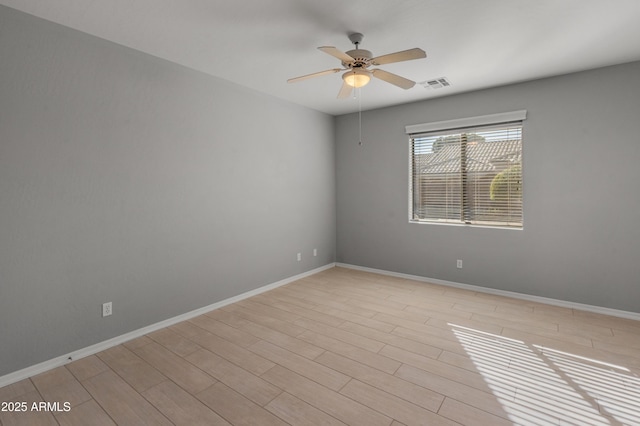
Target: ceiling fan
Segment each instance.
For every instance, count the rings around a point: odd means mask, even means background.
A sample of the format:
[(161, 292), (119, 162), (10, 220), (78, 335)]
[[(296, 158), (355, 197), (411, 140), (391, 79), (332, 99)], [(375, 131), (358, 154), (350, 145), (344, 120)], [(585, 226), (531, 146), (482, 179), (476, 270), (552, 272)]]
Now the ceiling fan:
[(343, 52), (332, 46), (323, 46), (318, 49), (340, 60), (344, 68), (336, 68), (289, 79), (288, 83), (296, 82), (319, 76), (346, 71), (342, 76), (343, 84), (337, 96), (341, 99), (349, 97), (353, 88), (358, 88), (367, 84), (372, 76), (392, 84), (406, 90), (414, 86), (416, 82), (378, 68), (370, 69), (368, 67), (410, 60), (425, 58), (426, 54), (421, 48), (415, 48), (375, 57), (368, 50), (360, 49), (359, 45), (364, 37), (361, 33), (351, 33), (348, 38), (355, 45), (355, 49)]

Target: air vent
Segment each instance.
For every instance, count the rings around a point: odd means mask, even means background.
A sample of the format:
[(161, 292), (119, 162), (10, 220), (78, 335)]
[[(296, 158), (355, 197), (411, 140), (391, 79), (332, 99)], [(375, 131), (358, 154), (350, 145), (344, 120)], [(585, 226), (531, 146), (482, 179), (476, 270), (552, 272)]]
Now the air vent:
[(444, 77), (440, 78), (438, 78), (424, 81), (417, 83), (422, 85), (425, 89), (439, 89), (450, 86), (452, 84)]

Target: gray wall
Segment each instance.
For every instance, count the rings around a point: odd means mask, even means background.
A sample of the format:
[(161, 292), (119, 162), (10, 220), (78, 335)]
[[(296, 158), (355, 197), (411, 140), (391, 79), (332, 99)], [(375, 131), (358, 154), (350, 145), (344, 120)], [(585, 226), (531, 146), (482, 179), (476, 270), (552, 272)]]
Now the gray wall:
[[(363, 116), (363, 147), (357, 145), (357, 114), (338, 117), (336, 123), (337, 213), (337, 261), (362, 266), (635, 312), (640, 312), (640, 155), (640, 62), (366, 112)], [(524, 230), (511, 230), (408, 223), (408, 139), (404, 132), (405, 125), (519, 110), (529, 110), (524, 126)], [(456, 270), (456, 259), (463, 259), (464, 269)]]
[[(332, 262), (335, 254), (335, 188), (334, 117), (286, 103), (124, 47), (0, 6), (0, 376), (17, 370)], [(114, 316), (101, 318), (101, 303), (112, 300)], [(301, 263), (295, 260), (297, 251), (304, 253)], [(318, 248), (318, 257), (312, 257), (312, 248)]]

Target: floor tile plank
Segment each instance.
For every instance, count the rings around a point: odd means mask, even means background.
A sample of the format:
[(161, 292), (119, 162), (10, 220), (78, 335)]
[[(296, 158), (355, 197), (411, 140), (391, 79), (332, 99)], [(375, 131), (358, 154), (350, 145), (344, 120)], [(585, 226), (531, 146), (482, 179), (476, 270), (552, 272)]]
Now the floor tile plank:
[(447, 364), (438, 360), (423, 356), (392, 346), (386, 345), (380, 352), (380, 354), (395, 360), (404, 364), (419, 368), (425, 371), (433, 373), (441, 376), (467, 385), (478, 389), (488, 391), (487, 385), (481, 374)]
[(407, 425), (422, 425), (426, 426), (437, 425), (443, 425), (455, 426), (456, 423), (439, 415), (379, 389), (356, 380), (352, 380), (339, 392), (346, 396)]
[(313, 308), (318, 305), (314, 305), (309, 308), (304, 308), (288, 302), (289, 301), (272, 298), (266, 298), (262, 300), (268, 301), (276, 308), (297, 314), (299, 317), (314, 321), (331, 326), (337, 327), (344, 322), (341, 318), (315, 311)]
[(169, 328), (165, 328), (147, 335), (153, 340), (171, 351), (177, 355), (184, 357), (200, 349), (199, 345), (190, 340), (185, 338)]
[(74, 407), (68, 412), (59, 413), (55, 414), (55, 418), (61, 426), (85, 426), (89, 423), (93, 426), (111, 426), (116, 424), (102, 408), (98, 404), (95, 400), (92, 399), (84, 403)]
[[(228, 323), (232, 324), (240, 329), (260, 338), (259, 341), (264, 340), (281, 347), (301, 356), (311, 359), (316, 357), (323, 352), (323, 349), (297, 338), (265, 326), (243, 318), (240, 318)], [(297, 337), (302, 333), (296, 333)]]
[(262, 377), (291, 394), (349, 425), (388, 426), (393, 420), (367, 407), (300, 375), (280, 366), (277, 366), (265, 373)]
[[(384, 333), (353, 323), (347, 322), (339, 328), (353, 333), (379, 342), (383, 344), (387, 344), (403, 348), (416, 353), (434, 358), (438, 357), (442, 350), (427, 343), (417, 341), (417, 339), (409, 338), (397, 333), (400, 327), (396, 327), (392, 333)], [(406, 332), (412, 337), (418, 333)], [(421, 340), (426, 340), (420, 337)]]
[(31, 379), (24, 379), (17, 382), (0, 388), (0, 401), (9, 401), (26, 394), (30, 392), (37, 391)]
[(135, 350), (135, 353), (143, 359), (190, 393), (196, 393), (207, 388), (216, 382), (212, 377), (177, 355), (157, 343), (151, 343)]
[(207, 331), (189, 322), (185, 322), (174, 327), (175, 330), (191, 339), (202, 347), (239, 366), (254, 374), (259, 375), (273, 367), (274, 363), (264, 358), (257, 355), (246, 348), (237, 345)]
[(97, 402), (118, 425), (171, 425), (171, 422), (129, 385), (112, 371), (107, 371), (82, 382), (84, 386)]
[(66, 367), (62, 366), (31, 378), (44, 401), (62, 404), (66, 402), (70, 404), (72, 408), (91, 399), (89, 393), (83, 388), (81, 384), (70, 372)]
[(96, 354), (100, 359), (137, 391), (141, 392), (168, 379), (156, 369), (128, 349), (122, 345), (119, 345)]
[(309, 404), (286, 392), (284, 392), (264, 407), (291, 425), (302, 426), (346, 426), (344, 423)]
[(297, 355), (284, 349), (265, 341), (260, 341), (251, 347), (251, 350), (273, 362), (327, 387), (328, 389), (339, 390), (349, 381), (350, 377), (316, 362)]
[(193, 396), (182, 389), (174, 383), (170, 381), (166, 381), (151, 388), (141, 394), (176, 425), (194, 426), (199, 425), (205, 426), (212, 425), (232, 425)]
[(359, 362), (363, 364), (380, 370), (389, 374), (392, 374), (400, 367), (401, 363), (381, 354), (370, 352), (353, 345), (348, 344), (324, 335), (308, 331), (299, 336), (299, 338), (325, 349)]
[(450, 398), (445, 398), (441, 408), (439, 414), (460, 424), (467, 425), (475, 425), (508, 426), (512, 426), (514, 423), (508, 419), (503, 418), (474, 407), (465, 404)]
[(392, 375), (384, 373), (371, 367), (366, 366), (360, 363), (330, 352), (326, 352), (316, 360), (325, 365), (350, 376), (356, 379), (427, 409), (435, 413), (445, 397), (439, 393), (401, 378), (396, 375)]
[(198, 398), (227, 421), (235, 426), (253, 426), (257, 425), (266, 426), (287, 426), (287, 423), (267, 410), (251, 401), (220, 382), (197, 394)]
[(109, 368), (100, 358), (95, 355), (91, 355), (72, 362), (66, 365), (67, 369), (76, 377), (76, 379), (81, 381), (94, 376), (108, 370)]
[(211, 333), (232, 343), (245, 348), (255, 343), (260, 339), (250, 334), (215, 319), (215, 311), (210, 312), (210, 313), (193, 318), (189, 322), (198, 326)]
[(219, 356), (207, 350), (202, 349), (186, 358), (193, 364), (198, 367), (226, 385), (250, 400), (262, 406), (266, 404), (282, 392), (277, 388), (255, 375), (246, 370), (241, 368)]
[(515, 390), (512, 386), (505, 384), (500, 388), (494, 388), (487, 392), (476, 389), (466, 385), (420, 369), (408, 365), (404, 365), (394, 374), (398, 377), (415, 384), (438, 392), (453, 399), (459, 400), (475, 407), (486, 411), (504, 419), (509, 419), (501, 404), (496, 398), (496, 393), (502, 398), (511, 400), (515, 398)]
[(342, 328), (342, 326), (338, 328), (316, 323), (316, 322), (304, 319), (299, 320), (295, 323), (310, 331), (327, 336), (354, 346), (373, 352), (377, 352), (385, 345), (382, 342), (354, 333), (348, 331)]

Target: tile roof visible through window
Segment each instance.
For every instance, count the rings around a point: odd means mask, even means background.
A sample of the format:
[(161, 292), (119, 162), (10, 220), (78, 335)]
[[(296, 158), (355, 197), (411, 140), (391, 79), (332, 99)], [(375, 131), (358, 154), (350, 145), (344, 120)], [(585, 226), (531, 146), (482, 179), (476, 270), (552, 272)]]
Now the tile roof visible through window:
[[(503, 169), (510, 164), (515, 164), (521, 162), (521, 140), (505, 140), (501, 141), (494, 141), (471, 143), (467, 144), (467, 172), (485, 172), (498, 171)], [(433, 174), (460, 173), (460, 145), (456, 144), (447, 144), (441, 148), (438, 152), (425, 154), (416, 154), (418, 167), (420, 173)]]

